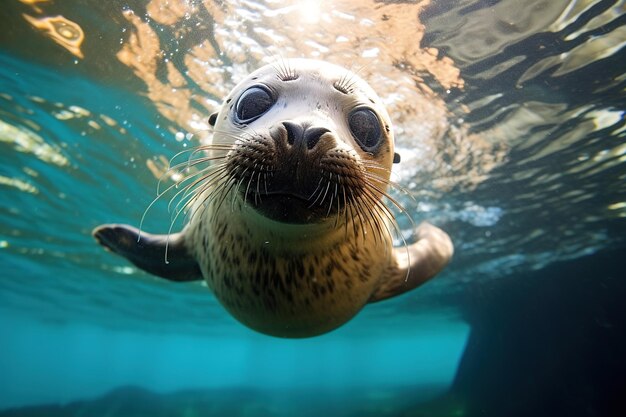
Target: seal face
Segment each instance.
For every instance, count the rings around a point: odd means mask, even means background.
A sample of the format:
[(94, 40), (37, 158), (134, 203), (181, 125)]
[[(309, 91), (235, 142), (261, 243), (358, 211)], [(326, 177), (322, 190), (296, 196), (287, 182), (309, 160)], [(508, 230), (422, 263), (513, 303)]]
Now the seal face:
[[(126, 257), (142, 269), (171, 280), (187, 281), (203, 277), (222, 305), (239, 321), (260, 332), (283, 337), (304, 337), (325, 333), (348, 321), (367, 303), (400, 294), (425, 282), (445, 266), (452, 254), (452, 244), (445, 232), (424, 222), (418, 229), (418, 242), (403, 248), (392, 248), (393, 215), (384, 204), (392, 163), (396, 160), (390, 119), (380, 99), (365, 81), (343, 68), (320, 61), (298, 59), (262, 67), (237, 85), (225, 99), (219, 112), (211, 116), (210, 121), (214, 126), (212, 143), (197, 148), (192, 164), (210, 162), (209, 166), (182, 179), (184, 207), (188, 208), (190, 220), (182, 233), (169, 236), (143, 234), (137, 243), (138, 230), (125, 225), (103, 225), (93, 231), (96, 239), (107, 248)], [(169, 264), (164, 257), (166, 247), (169, 251)]]
[(238, 189), (242, 197), (266, 217), (282, 222), (304, 224), (322, 221), (333, 215), (349, 215), (345, 209), (347, 205), (360, 206), (370, 195), (378, 200), (388, 181), (393, 152), (393, 144), (389, 116), (372, 89), (354, 75), (341, 68), (329, 64), (306, 60), (293, 60), (285, 68), (263, 67), (238, 85), (226, 100), (227, 105), (218, 113), (213, 142), (233, 144), (233, 151), (227, 161), (226, 166), (229, 177), (242, 184)]

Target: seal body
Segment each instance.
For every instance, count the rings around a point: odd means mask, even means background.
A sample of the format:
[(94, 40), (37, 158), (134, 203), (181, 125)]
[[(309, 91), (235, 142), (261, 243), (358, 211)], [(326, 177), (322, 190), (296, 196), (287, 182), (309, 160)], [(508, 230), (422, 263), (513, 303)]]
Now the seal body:
[[(311, 226), (287, 225), (275, 221), (263, 219), (249, 207), (237, 207), (232, 214), (229, 208), (216, 211), (211, 222), (191, 223), (187, 237), (209, 287), (230, 313), (247, 326), (268, 334), (293, 337), (309, 336), (327, 332), (346, 322), (366, 304), (376, 289), (379, 279), (390, 265), (392, 259), (391, 242), (388, 235), (373, 240), (374, 231), (368, 229), (366, 238), (354, 236), (354, 232), (320, 225)], [(214, 237), (207, 240), (204, 236)]]
[[(257, 331), (281, 337), (306, 337), (325, 333), (345, 323), (366, 304), (400, 294), (425, 282), (445, 266), (452, 254), (452, 243), (443, 231), (424, 222), (418, 229), (417, 243), (400, 248), (392, 247), (393, 214), (384, 204), (392, 163), (399, 159), (395, 153), (390, 119), (381, 101), (365, 81), (341, 67), (315, 60), (290, 60), (262, 67), (237, 85), (225, 99), (220, 110), (209, 119), (214, 126), (212, 142), (197, 149), (198, 161), (210, 164), (181, 180), (190, 221), (181, 233), (169, 237), (145, 234), (136, 243), (137, 229), (122, 225), (103, 225), (94, 231), (95, 238), (106, 247), (126, 257), (142, 269), (171, 280), (186, 281), (202, 277), (220, 302), (235, 318)], [(169, 264), (164, 261), (166, 247), (171, 255)]]

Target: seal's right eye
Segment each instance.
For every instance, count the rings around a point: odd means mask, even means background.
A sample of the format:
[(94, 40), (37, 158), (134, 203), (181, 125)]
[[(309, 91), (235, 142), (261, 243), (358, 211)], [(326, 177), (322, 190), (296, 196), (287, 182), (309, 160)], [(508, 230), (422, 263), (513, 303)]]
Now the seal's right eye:
[(246, 90), (239, 98), (235, 107), (235, 113), (238, 123), (248, 123), (253, 121), (258, 118), (271, 108), (275, 101), (270, 92), (265, 87), (255, 86)]

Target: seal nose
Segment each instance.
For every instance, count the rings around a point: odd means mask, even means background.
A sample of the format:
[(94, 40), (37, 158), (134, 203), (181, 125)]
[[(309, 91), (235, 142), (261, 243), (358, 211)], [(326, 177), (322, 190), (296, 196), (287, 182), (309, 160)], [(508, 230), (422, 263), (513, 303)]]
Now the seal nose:
[(291, 145), (295, 145), (304, 142), (308, 149), (313, 149), (319, 141), (323, 134), (330, 132), (330, 130), (324, 127), (304, 126), (298, 123), (288, 121), (284, 121), (283, 124), (287, 132), (287, 142)]

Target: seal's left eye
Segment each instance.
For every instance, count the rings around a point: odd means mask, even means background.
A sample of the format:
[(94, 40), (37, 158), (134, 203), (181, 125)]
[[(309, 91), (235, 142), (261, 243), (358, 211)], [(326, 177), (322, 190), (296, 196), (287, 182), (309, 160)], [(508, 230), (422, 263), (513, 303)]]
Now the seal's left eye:
[(248, 123), (256, 119), (269, 110), (275, 101), (269, 91), (262, 87), (256, 86), (248, 89), (240, 96), (236, 105), (235, 109), (237, 121), (241, 123)]
[(372, 110), (365, 108), (354, 110), (349, 117), (349, 126), (353, 135), (365, 151), (373, 151), (380, 142), (382, 138), (382, 132), (379, 120), (375, 113)]

